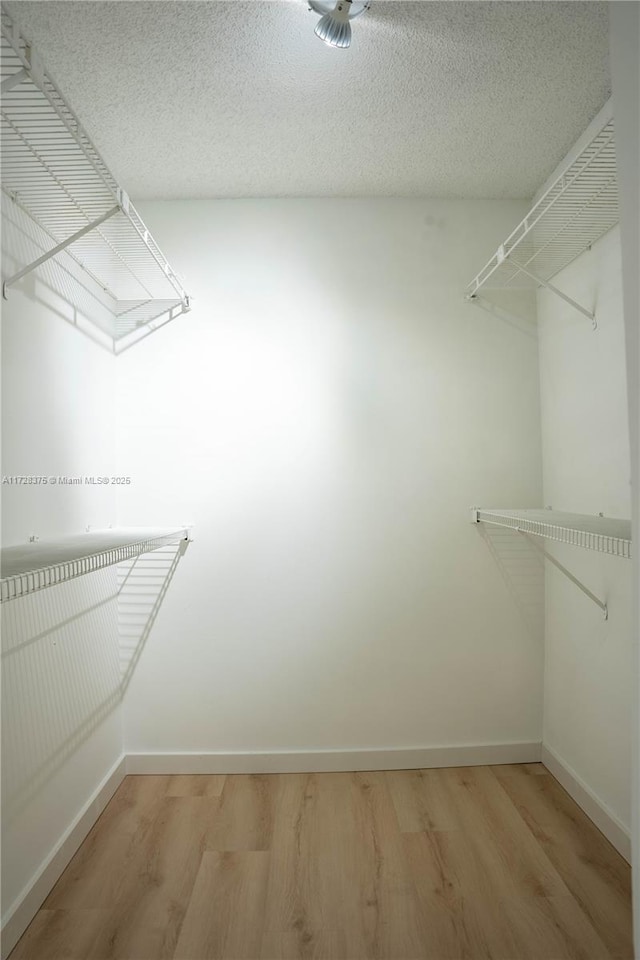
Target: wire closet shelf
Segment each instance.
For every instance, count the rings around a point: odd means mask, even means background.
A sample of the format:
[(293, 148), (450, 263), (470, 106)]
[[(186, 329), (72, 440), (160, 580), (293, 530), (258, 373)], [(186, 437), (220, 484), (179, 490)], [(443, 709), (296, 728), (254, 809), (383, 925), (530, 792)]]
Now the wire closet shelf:
[(106, 306), (113, 318), (110, 332), (115, 352), (127, 342), (135, 341), (141, 328), (153, 329), (189, 310), (189, 296), (123, 189), (117, 183), (73, 111), (3, 5), (1, 17), (2, 134), (2, 191), (33, 220), (48, 241), (44, 254), (3, 280), (3, 292), (46, 260), (64, 251), (74, 259), (104, 293)]
[(31, 594), (48, 587), (66, 582), (115, 564), (129, 560), (167, 545), (186, 543), (191, 539), (191, 527), (165, 529), (128, 528), (97, 530), (56, 540), (30, 542), (24, 545), (2, 548), (1, 555), (0, 601), (4, 602)]
[(602, 122), (597, 124), (595, 134), (573, 159), (568, 160), (564, 170), (544, 193), (465, 290), (466, 299), (473, 300), (484, 290), (534, 289), (544, 285), (596, 324), (594, 312), (565, 294), (549, 281), (560, 272), (616, 224), (619, 218), (614, 123), (610, 103), (603, 112)]
[(601, 553), (628, 559), (631, 559), (631, 522), (627, 520), (570, 513), (550, 510), (518, 509), (509, 510), (482, 508), (472, 508), (472, 522), (489, 524), (510, 528), (519, 532), (583, 548)]

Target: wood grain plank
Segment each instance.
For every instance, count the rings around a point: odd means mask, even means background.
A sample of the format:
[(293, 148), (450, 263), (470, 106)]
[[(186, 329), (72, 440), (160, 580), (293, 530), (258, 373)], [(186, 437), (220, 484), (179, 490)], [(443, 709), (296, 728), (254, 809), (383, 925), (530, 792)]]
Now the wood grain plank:
[(166, 791), (168, 778), (163, 776), (127, 776), (42, 906), (50, 910), (72, 910), (105, 909), (115, 904), (127, 875), (139, 860), (145, 847), (145, 839), (152, 830), (159, 810), (159, 805)]
[(383, 774), (352, 774), (304, 775), (285, 778), (276, 811), (262, 955), (267, 957), (269, 944), (286, 937), (288, 949), (296, 949), (301, 957), (326, 955), (351, 958), (368, 957), (410, 958), (420, 956), (420, 937), (415, 898), (395, 813)]
[(165, 796), (197, 796), (220, 797), (226, 781), (226, 775), (222, 774), (214, 775), (173, 775), (169, 777)]
[(118, 898), (86, 960), (164, 960), (173, 956), (208, 838), (214, 826), (220, 801), (216, 798), (196, 797), (163, 797), (157, 808), (152, 826), (137, 849), (136, 860), (130, 862)]
[(85, 960), (109, 915), (109, 910), (55, 910), (41, 909), (11, 954), (11, 960)]
[[(474, 867), (475, 875), (469, 874), (469, 885), (475, 884), (477, 891), (491, 889), (494, 900), (510, 896), (564, 896), (569, 893), (560, 875), (524, 822), (506, 793), (499, 789), (494, 774), (486, 767), (442, 769), (439, 773), (446, 785), (452, 812), (473, 856), (469, 858), (467, 868)], [(531, 782), (539, 782), (539, 777), (530, 777)]]
[(214, 830), (208, 839), (207, 849), (221, 852), (246, 850), (263, 851), (270, 849), (272, 831), (273, 799), (277, 790), (277, 775), (227, 775), (221, 795), (219, 811)]
[(552, 898), (537, 897), (529, 898), (511, 898), (501, 901), (499, 905), (504, 925), (509, 928), (517, 945), (517, 957), (523, 960), (587, 960), (592, 957), (601, 960), (610, 960), (611, 955), (591, 924), (572, 896)]
[(299, 931), (291, 932), (268, 932), (263, 939), (262, 950), (259, 960), (341, 960), (346, 956), (339, 945), (344, 939), (341, 933), (334, 930), (323, 929), (319, 938), (315, 938), (309, 934), (300, 935)]
[(567, 958), (594, 958), (608, 960), (610, 953), (572, 896), (549, 898), (537, 896), (495, 898), (493, 879), (489, 889), (478, 888), (473, 864), (468, 873), (470, 852), (462, 836), (456, 833), (433, 832), (405, 836), (406, 847), (421, 905), (425, 956), (438, 960), (456, 960), (461, 957), (484, 957), (525, 960), (563, 960)]
[(174, 956), (176, 960), (257, 960), (260, 954), (270, 853), (262, 851), (241, 851), (229, 852), (207, 851), (203, 856)]
[(274, 943), (285, 942), (288, 951), (303, 958), (319, 956), (323, 954), (359, 957), (366, 956), (363, 946), (354, 944), (354, 932), (346, 930), (346, 916), (350, 894), (349, 869), (344, 870), (350, 826), (350, 817), (347, 802), (349, 794), (349, 774), (300, 774), (280, 777), (274, 812), (272, 854), (268, 881), (265, 929), (261, 955), (267, 958)]
[(432, 831), (404, 835), (405, 852), (419, 902), (423, 957), (427, 960), (452, 960), (508, 957), (512, 960), (518, 956), (516, 942), (509, 928), (505, 926), (497, 898), (477, 884), (480, 867), (464, 836), (458, 831)]
[(495, 766), (493, 773), (540, 845), (611, 955), (616, 958), (633, 958), (630, 867), (560, 785), (552, 775), (529, 777), (522, 771), (512, 767), (507, 771)]
[(403, 960), (422, 955), (417, 905), (413, 884), (407, 872), (407, 861), (397, 818), (384, 773), (371, 772), (353, 774), (351, 784), (352, 807), (354, 812), (355, 830), (350, 837), (349, 854), (354, 867), (353, 890), (357, 892), (351, 922), (360, 917), (369, 957), (397, 958)]
[(298, 774), (279, 777), (274, 811), (273, 832), (262, 955), (267, 960), (279, 956), (277, 950), (284, 950), (283, 956), (299, 958), (367, 957), (368, 953), (357, 928), (348, 923), (352, 882), (348, 861), (349, 834), (353, 827), (347, 804), (350, 786), (350, 774)]
[(451, 830), (457, 828), (457, 821), (452, 814), (450, 806), (450, 799), (439, 770), (424, 770), (394, 771), (385, 773), (386, 782), (393, 801), (401, 832), (407, 833), (438, 830)]

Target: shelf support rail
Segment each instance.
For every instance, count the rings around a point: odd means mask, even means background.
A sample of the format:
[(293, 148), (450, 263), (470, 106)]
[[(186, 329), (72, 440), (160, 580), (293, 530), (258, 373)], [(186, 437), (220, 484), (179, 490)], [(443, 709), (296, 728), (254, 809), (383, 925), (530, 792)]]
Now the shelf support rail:
[(588, 310), (566, 294), (557, 287), (534, 273), (521, 263), (515, 260), (508, 254), (506, 257), (510, 263), (537, 283), (546, 288), (561, 298), (589, 319), (590, 319), (594, 330), (597, 328), (597, 323), (595, 313)]
[[(608, 606), (590, 590), (552, 555), (533, 539), (532, 535), (516, 523), (507, 521), (503, 523), (496, 519), (490, 519), (482, 514), (481, 510), (475, 507), (471, 511), (471, 522), (478, 524), (486, 522), (511, 529), (527, 539), (531, 546), (560, 571), (603, 611), (604, 619), (608, 621)], [(540, 532), (533, 535), (545, 535)]]
[(101, 216), (88, 224), (66, 239), (48, 251), (31, 263), (4, 281), (2, 287), (2, 296), (7, 300), (7, 288), (15, 283), (46, 261), (55, 256), (69, 246), (91, 231), (95, 229), (122, 209), (120, 205), (116, 205)]
[(608, 608), (606, 603), (600, 599), (593, 593), (576, 577), (552, 555), (539, 544), (527, 533), (516, 527), (515, 530), (519, 533), (547, 560), (552, 564), (573, 583), (590, 599), (603, 611), (605, 621), (608, 620)]
[(26, 68), (23, 67), (22, 69), (4, 79), (0, 86), (0, 91), (3, 95), (10, 91), (28, 78), (29, 74)]

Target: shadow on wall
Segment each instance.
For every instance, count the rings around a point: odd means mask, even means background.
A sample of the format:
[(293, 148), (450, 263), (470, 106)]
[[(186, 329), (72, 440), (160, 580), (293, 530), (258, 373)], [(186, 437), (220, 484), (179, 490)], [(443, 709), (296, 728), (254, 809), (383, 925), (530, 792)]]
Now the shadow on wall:
[[(170, 545), (120, 565), (2, 604), (2, 802), (4, 825), (8, 825), (122, 700), (186, 545), (186, 540), (177, 545)], [(113, 641), (120, 631), (119, 645)]]
[[(7, 290), (7, 299), (11, 298), (13, 292), (20, 290), (29, 298), (68, 323), (108, 352), (113, 353), (112, 318), (108, 294), (88, 277), (87, 273), (65, 252), (45, 262)], [(3, 281), (10, 277), (35, 260), (52, 247), (53, 241), (27, 214), (3, 195), (2, 200), (2, 247)]]
[(544, 635), (544, 595), (545, 575), (544, 562), (521, 534), (514, 530), (478, 524), (478, 533), (483, 539), (497, 566), (523, 622), (532, 638), (542, 639)]
[(118, 586), (118, 602), (117, 606), (120, 659), (120, 697), (124, 695), (145, 645), (180, 560), (186, 550), (189, 541), (182, 539), (178, 545), (167, 545), (117, 566)]
[(490, 291), (492, 299), (478, 295), (470, 301), (476, 308), (482, 310), (499, 321), (517, 330), (532, 339), (537, 340), (538, 334), (537, 330), (535, 292), (519, 289), (515, 289), (511, 291)]

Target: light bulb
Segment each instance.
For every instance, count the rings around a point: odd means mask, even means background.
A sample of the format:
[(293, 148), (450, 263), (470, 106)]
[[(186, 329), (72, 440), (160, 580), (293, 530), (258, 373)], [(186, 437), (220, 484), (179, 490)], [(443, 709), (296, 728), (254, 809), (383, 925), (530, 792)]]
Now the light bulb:
[(351, 27), (349, 21), (369, 9), (370, 3), (359, 0), (355, 4), (350, 0), (337, 0), (333, 9), (323, 0), (309, 0), (309, 8), (321, 15), (314, 32), (326, 44), (335, 48), (348, 48), (351, 43)]
[(350, 46), (351, 40), (351, 27), (348, 20), (339, 20), (335, 18), (333, 14), (326, 14), (318, 20), (314, 33), (329, 46), (340, 48), (346, 48)]

